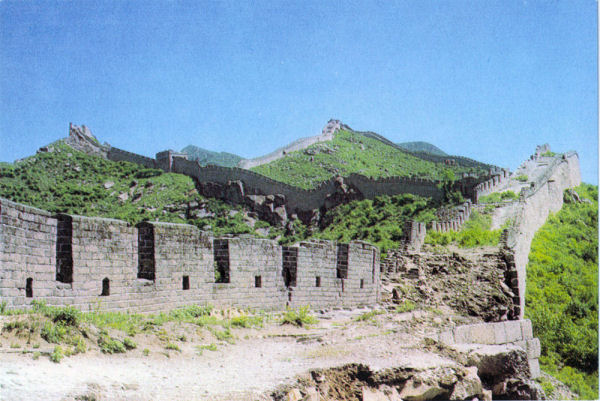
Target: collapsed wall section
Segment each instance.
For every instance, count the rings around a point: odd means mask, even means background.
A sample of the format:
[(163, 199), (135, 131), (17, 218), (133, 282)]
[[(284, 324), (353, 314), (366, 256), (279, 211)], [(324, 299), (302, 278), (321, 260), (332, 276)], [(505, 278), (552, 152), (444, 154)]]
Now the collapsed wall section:
[(520, 320), (518, 321), (507, 321), (491, 323), (483, 323), (459, 326), (451, 330), (444, 331), (437, 334), (435, 339), (446, 345), (465, 344), (504, 345), (513, 345), (519, 347), (526, 352), (530, 370), (531, 378), (538, 378), (541, 374), (539, 363), (539, 357), (541, 353), (541, 347), (539, 339), (533, 337), (532, 325), (530, 320)]

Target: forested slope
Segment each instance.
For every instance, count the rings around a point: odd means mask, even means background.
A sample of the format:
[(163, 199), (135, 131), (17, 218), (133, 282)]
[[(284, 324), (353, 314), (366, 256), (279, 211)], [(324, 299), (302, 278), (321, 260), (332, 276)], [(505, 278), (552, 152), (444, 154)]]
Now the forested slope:
[(542, 369), (567, 384), (584, 399), (598, 399), (598, 201), (598, 187), (584, 184), (576, 189), (579, 199), (567, 190), (565, 194), (565, 204), (559, 212), (550, 216), (547, 222), (536, 234), (533, 240), (527, 270), (527, 286), (525, 315), (532, 320), (535, 334), (542, 342), (542, 355), (540, 359)]

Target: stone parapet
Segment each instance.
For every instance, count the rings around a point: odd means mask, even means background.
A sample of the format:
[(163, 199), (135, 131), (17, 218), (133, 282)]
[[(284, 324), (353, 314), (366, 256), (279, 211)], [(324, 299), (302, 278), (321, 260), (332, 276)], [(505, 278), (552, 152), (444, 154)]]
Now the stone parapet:
[[(211, 233), (203, 232), (191, 225), (153, 222), (143, 222), (134, 227), (121, 220), (61, 214), (57, 215), (0, 198), (0, 297), (9, 309), (29, 307), (34, 299), (55, 306), (71, 305), (80, 309), (127, 310), (139, 312), (157, 312), (195, 303), (273, 310), (280, 310), (288, 306), (336, 307), (375, 304), (379, 299), (379, 253), (377, 247), (359, 240), (344, 244), (327, 241), (305, 242), (289, 247), (286, 261), (282, 248), (276, 241), (246, 237), (215, 238)], [(285, 280), (284, 266), (287, 261), (294, 266), (294, 283)], [(340, 257), (343, 257), (344, 275), (339, 277)]]

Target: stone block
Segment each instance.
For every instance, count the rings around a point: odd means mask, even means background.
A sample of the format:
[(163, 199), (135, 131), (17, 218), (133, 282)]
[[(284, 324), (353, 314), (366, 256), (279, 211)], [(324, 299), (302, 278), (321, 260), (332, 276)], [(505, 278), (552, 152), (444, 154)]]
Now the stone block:
[(521, 326), (521, 321), (505, 321), (504, 324), (506, 332), (506, 342), (510, 343), (518, 341), (523, 339), (522, 331)]
[(532, 380), (541, 376), (541, 372), (538, 359), (534, 359), (530, 359), (528, 360), (530, 373)]
[(451, 345), (455, 343), (454, 336), (452, 331), (444, 331), (439, 334), (439, 342), (446, 345)]
[(507, 342), (506, 334), (506, 330), (504, 324), (505, 323), (494, 323), (493, 326), (494, 330), (495, 344), (503, 344)]
[(527, 354), (529, 359), (538, 359), (541, 354), (541, 346), (540, 342), (538, 338), (534, 338), (525, 340), (526, 342), (526, 346)]
[(521, 320), (521, 326), (523, 339), (529, 339), (533, 338), (532, 325), (531, 321), (527, 319), (523, 320)]
[(466, 343), (470, 343), (470, 327), (468, 326), (459, 326), (454, 329), (453, 332), (455, 343), (460, 344)]
[(474, 343), (485, 344), (495, 344), (495, 333), (493, 324), (487, 324), (483, 323), (481, 324), (470, 325), (470, 342)]

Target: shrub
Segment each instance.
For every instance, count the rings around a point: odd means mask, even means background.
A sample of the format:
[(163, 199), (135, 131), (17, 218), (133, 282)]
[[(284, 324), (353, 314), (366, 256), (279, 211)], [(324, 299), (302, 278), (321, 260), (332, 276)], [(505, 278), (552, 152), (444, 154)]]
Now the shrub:
[(308, 305), (299, 308), (298, 310), (295, 310), (288, 308), (283, 316), (281, 324), (291, 324), (300, 327), (311, 324), (315, 324), (319, 321), (314, 316), (310, 315), (310, 309)]
[(125, 337), (123, 340), (123, 344), (127, 350), (131, 350), (137, 348), (137, 344), (129, 337)]
[(80, 311), (72, 307), (66, 307), (64, 308), (53, 309), (51, 313), (54, 323), (60, 324), (66, 326), (78, 327), (81, 315)]
[(252, 327), (262, 327), (263, 323), (263, 318), (260, 316), (253, 316), (243, 315), (235, 317), (230, 320), (230, 325), (233, 327), (247, 328)]
[(48, 342), (58, 344), (64, 340), (67, 335), (68, 331), (66, 327), (60, 324), (56, 324), (46, 321), (41, 331), (41, 337)]
[(165, 347), (165, 349), (169, 350), (173, 350), (176, 351), (181, 352), (181, 350), (177, 344), (172, 343), (168, 343)]
[(98, 344), (102, 352), (107, 354), (122, 353), (126, 353), (126, 348), (122, 341), (110, 337), (106, 334), (101, 334), (98, 339)]
[(372, 310), (374, 311), (366, 312), (364, 313), (354, 319), (356, 321), (365, 321), (373, 319), (375, 316), (380, 315), (385, 313), (384, 311), (380, 310)]
[(404, 300), (401, 304), (396, 307), (395, 311), (398, 313), (402, 313), (409, 312), (415, 310), (417, 306), (413, 301), (409, 300)]
[(523, 174), (521, 175), (520, 175), (514, 178), (517, 180), (521, 182), (527, 182), (528, 180), (528, 176)]
[(61, 346), (56, 346), (50, 356), (50, 360), (53, 362), (58, 363), (63, 359), (64, 355), (64, 354), (63, 350)]

